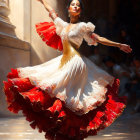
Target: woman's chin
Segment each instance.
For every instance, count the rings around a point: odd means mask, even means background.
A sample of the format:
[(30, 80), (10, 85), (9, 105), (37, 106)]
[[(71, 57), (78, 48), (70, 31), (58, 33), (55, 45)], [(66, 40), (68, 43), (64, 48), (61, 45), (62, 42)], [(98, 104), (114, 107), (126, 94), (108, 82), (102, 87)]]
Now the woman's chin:
[(71, 16), (78, 16), (80, 14), (78, 13), (75, 12), (71, 13)]

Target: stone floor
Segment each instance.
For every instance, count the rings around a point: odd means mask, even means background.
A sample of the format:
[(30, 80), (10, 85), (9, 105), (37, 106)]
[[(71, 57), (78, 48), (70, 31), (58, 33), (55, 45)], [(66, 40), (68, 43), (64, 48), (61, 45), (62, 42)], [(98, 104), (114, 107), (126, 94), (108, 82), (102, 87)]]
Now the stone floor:
[[(100, 131), (97, 136), (94, 136), (86, 138), (85, 140), (112, 140), (110, 139), (117, 140), (140, 140), (140, 113), (138, 113), (131, 115), (130, 112), (132, 111), (131, 108), (131, 107), (127, 108), (126, 109), (122, 115), (110, 126), (104, 130)], [(38, 131), (31, 128), (30, 129), (29, 123), (23, 118), (25, 117), (15, 117), (13, 118), (3, 117), (1, 118), (0, 119), (0, 140), (45, 140), (44, 135), (44, 133), (38, 133)]]

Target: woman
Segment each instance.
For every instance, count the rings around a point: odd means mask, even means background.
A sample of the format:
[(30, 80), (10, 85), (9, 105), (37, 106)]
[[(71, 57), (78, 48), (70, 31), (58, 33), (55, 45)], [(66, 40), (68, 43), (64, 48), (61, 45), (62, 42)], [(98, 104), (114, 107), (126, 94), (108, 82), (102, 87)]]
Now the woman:
[(63, 21), (55, 12), (47, 2), (46, 0), (39, 0), (50, 14), (50, 16), (54, 22), (46, 22), (37, 24), (36, 27), (38, 33), (42, 38), (45, 43), (54, 48), (59, 50), (63, 50), (63, 54), (47, 62), (37, 66), (13, 69), (8, 75), (8, 82), (4, 82), (5, 85), (4, 90), (7, 97), (8, 109), (12, 112), (16, 113), (21, 110), (28, 121), (29, 121), (32, 128), (38, 128), (40, 132), (45, 131), (45, 137), (51, 139), (76, 139), (76, 140), (85, 138), (91, 135), (96, 135), (98, 131), (107, 127), (121, 114), (126, 105), (126, 97), (118, 97), (118, 91), (119, 81), (98, 67), (88, 59), (80, 54), (78, 50), (84, 38), (89, 45), (96, 45), (99, 43), (110, 46), (116, 46), (126, 53), (130, 53), (132, 50), (129, 45), (113, 42), (94, 33), (93, 33), (95, 26), (90, 22), (87, 23), (83, 22), (79, 22), (79, 18), (82, 11), (82, 4), (80, 0), (70, 0), (69, 3), (68, 10), (70, 18), (70, 23)]

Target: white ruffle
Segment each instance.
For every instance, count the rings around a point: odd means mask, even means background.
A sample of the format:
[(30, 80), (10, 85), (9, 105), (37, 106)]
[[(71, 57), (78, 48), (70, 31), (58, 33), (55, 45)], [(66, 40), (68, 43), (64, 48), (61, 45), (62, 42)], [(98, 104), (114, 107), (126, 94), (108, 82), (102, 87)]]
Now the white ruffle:
[(77, 44), (79, 47), (82, 43), (83, 39), (86, 39), (84, 40), (88, 43), (87, 44), (91, 46), (92, 45), (98, 46), (97, 45), (97, 44), (96, 40), (95, 40), (91, 38), (91, 34), (93, 33), (95, 29), (95, 25), (93, 23), (89, 22), (87, 23), (83, 22), (77, 23), (77, 25), (73, 27), (68, 31), (70, 32), (66, 32), (65, 27), (66, 27), (70, 24), (64, 21), (59, 17), (57, 17), (56, 19), (55, 17), (54, 23), (56, 26), (56, 33), (61, 37), (62, 41), (66, 39), (65, 38), (69, 37), (68, 38), (69, 40), (75, 44)]
[(89, 22), (85, 25), (87, 25), (87, 30), (86, 28), (87, 32), (94, 32), (95, 28), (95, 25), (90, 22)]
[(64, 27), (68, 25), (68, 23), (64, 21), (59, 17), (57, 17), (54, 19), (54, 23), (56, 26), (56, 33), (60, 36), (61, 33)]

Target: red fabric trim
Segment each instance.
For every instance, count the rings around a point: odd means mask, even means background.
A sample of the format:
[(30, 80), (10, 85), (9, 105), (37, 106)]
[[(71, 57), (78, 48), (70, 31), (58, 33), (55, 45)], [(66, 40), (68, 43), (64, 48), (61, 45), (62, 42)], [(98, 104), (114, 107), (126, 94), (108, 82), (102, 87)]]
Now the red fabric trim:
[(35, 26), (37, 32), (44, 42), (49, 46), (60, 51), (64, 50), (63, 49), (63, 47), (61, 39), (56, 33), (56, 31), (55, 24), (52, 22), (43, 22), (41, 23), (37, 23)]
[(65, 106), (65, 103), (60, 100), (56, 98), (51, 98), (48, 93), (47, 93), (36, 87), (31, 84), (28, 78), (22, 78), (18, 77), (18, 74), (16, 69), (11, 71), (8, 75), (11, 79), (8, 79), (8, 82), (4, 81), (4, 91), (5, 93), (9, 111), (13, 112), (14, 113), (18, 113), (18, 111), (22, 110), (23, 114), (26, 118), (26, 120), (30, 122), (30, 124), (33, 129), (38, 128), (39, 132), (45, 131), (45, 137), (50, 139), (54, 139), (54, 137), (55, 137), (62, 140), (64, 139), (75, 138), (76, 140), (80, 140), (85, 138), (91, 135), (97, 135), (98, 131), (107, 127), (113, 123), (115, 119), (117, 119), (121, 114), (126, 106), (127, 96), (119, 97), (118, 94), (119, 81), (117, 78), (114, 82), (113, 87), (107, 86), (108, 90), (106, 94), (106, 101), (100, 106), (86, 114), (79, 116), (77, 115)]

